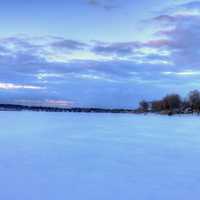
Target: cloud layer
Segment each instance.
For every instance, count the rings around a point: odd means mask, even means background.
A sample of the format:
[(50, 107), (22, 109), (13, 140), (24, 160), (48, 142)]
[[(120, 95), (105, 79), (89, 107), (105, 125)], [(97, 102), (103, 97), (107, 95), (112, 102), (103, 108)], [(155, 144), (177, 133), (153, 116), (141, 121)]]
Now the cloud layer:
[[(161, 96), (167, 92), (176, 92), (180, 91), (184, 93), (191, 89), (200, 87), (200, 65), (200, 52), (199, 48), (200, 40), (200, 2), (196, 1), (179, 5), (166, 9), (166, 11), (153, 17), (150, 21), (155, 29), (154, 33), (149, 40), (124, 42), (122, 41), (116, 42), (94, 41), (85, 42), (59, 37), (43, 37), (15, 36), (0, 39), (0, 81), (1, 99), (5, 101), (5, 95), (11, 99), (14, 97), (19, 101), (28, 95), (31, 100), (39, 101), (48, 99), (51, 102), (73, 102), (74, 105), (81, 106), (97, 106), (130, 107), (136, 103), (141, 98)], [(100, 5), (114, 4), (114, 2), (102, 1), (88, 1), (88, 3), (95, 5)]]

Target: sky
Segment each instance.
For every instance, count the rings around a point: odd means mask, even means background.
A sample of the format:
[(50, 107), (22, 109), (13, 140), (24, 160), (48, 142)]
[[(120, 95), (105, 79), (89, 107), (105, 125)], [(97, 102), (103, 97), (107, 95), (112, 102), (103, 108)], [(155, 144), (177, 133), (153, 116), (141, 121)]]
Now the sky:
[(200, 89), (200, 1), (188, 0), (150, 0), (59, 0), (55, 1), (39, 0), (9, 0), (1, 2), (0, 13), (0, 103), (14, 103), (40, 105), (120, 108), (134, 108), (141, 99), (153, 100), (171, 93), (178, 93), (184, 96), (191, 90)]

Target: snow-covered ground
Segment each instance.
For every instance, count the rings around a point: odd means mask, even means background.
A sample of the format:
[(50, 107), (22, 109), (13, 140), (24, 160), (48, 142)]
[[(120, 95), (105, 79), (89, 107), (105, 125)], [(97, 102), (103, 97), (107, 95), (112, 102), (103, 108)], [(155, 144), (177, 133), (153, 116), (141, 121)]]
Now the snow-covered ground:
[(200, 117), (184, 116), (178, 116), (170, 117), (166, 116), (111, 114), (45, 113), (23, 112), (0, 112), (0, 199), (3, 200), (180, 200), (197, 200), (200, 196)]

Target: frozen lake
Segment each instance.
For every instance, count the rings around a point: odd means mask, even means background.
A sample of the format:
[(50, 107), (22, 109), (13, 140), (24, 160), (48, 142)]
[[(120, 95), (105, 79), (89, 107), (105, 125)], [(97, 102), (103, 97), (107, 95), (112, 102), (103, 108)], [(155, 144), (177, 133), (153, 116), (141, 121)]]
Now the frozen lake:
[(40, 113), (26, 112), (0, 112), (0, 199), (5, 200), (135, 200), (186, 200), (190, 199), (195, 200), (199, 198), (200, 192), (200, 117), (184, 116), (176, 116), (172, 117), (164, 116), (152, 116), (117, 114)]

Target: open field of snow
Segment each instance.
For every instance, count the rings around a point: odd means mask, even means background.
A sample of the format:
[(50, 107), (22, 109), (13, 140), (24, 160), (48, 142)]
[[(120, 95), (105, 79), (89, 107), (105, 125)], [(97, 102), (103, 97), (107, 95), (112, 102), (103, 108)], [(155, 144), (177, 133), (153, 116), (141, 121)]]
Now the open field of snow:
[(186, 200), (190, 199), (194, 200), (199, 199), (200, 195), (200, 117), (184, 116), (177, 116), (171, 117), (165, 116), (110, 114), (42, 113), (26, 112), (0, 112), (0, 199), (5, 200), (125, 200)]

